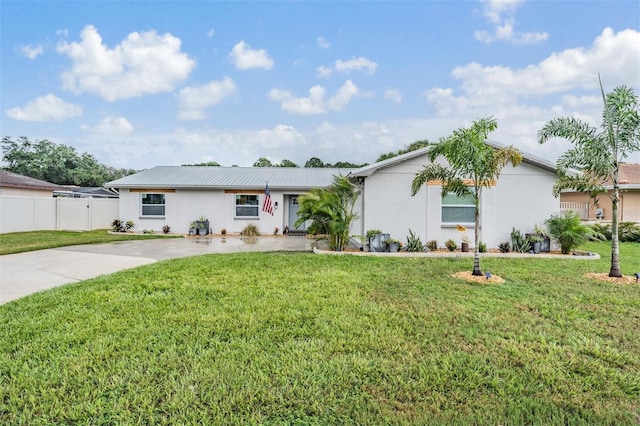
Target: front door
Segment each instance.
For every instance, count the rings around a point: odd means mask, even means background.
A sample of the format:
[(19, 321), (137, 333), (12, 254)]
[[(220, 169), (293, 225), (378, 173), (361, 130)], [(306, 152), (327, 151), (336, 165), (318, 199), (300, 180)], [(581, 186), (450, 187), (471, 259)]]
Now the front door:
[(304, 223), (297, 227), (294, 225), (298, 218), (297, 214), (299, 210), (298, 197), (297, 195), (290, 195), (289, 198), (289, 229), (292, 230), (305, 230), (306, 228)]

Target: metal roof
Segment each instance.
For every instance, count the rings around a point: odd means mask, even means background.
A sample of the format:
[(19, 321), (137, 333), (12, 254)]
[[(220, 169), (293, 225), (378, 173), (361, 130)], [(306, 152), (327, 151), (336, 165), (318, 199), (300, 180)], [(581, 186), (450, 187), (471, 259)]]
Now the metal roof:
[(320, 168), (248, 167), (179, 166), (159, 166), (106, 183), (104, 187), (115, 188), (173, 188), (196, 189), (264, 189), (267, 182), (270, 189), (283, 190), (307, 190), (318, 187), (325, 187), (332, 183), (333, 176), (346, 175), (355, 169)]
[[(361, 168), (354, 171), (351, 176), (358, 177), (368, 177), (380, 169), (393, 166), (402, 162), (428, 153), (432, 146), (428, 146), (413, 151), (375, 163)], [(554, 173), (556, 172), (556, 167), (553, 163), (530, 154), (521, 152), (523, 157), (523, 162), (533, 165)], [(493, 141), (486, 140), (486, 144), (496, 149), (501, 149), (506, 147), (506, 146)]]

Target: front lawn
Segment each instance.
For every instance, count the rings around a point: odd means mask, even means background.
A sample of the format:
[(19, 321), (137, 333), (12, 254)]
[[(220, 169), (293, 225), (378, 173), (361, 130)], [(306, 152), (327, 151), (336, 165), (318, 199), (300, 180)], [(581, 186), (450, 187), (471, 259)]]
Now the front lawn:
[(86, 231), (43, 231), (21, 232), (0, 234), (0, 255), (10, 254), (45, 249), (74, 245), (89, 244), (106, 243), (118, 241), (137, 239), (164, 238), (168, 236), (156, 234), (139, 234), (121, 233), (111, 234), (105, 229), (100, 230)]
[[(472, 259), (387, 258), (280, 253), (210, 255), (166, 261), (54, 289), (0, 306), (0, 423), (7, 424), (444, 424), (637, 425), (640, 414), (640, 285), (621, 285), (584, 279), (585, 272), (608, 272), (608, 244), (591, 243), (584, 249), (601, 252), (602, 260), (536, 259), (482, 259), (482, 267), (507, 279), (505, 284), (474, 284), (452, 278), (451, 273), (472, 268)], [(623, 273), (629, 275), (640, 269), (640, 244), (621, 244)]]

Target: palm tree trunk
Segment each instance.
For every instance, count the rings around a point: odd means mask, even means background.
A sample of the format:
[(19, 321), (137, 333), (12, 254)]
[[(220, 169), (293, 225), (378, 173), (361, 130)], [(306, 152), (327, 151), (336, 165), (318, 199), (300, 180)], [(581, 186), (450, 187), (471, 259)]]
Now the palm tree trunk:
[(475, 200), (475, 216), (474, 239), (475, 246), (474, 251), (474, 264), (473, 268), (472, 275), (477, 276), (481, 276), (482, 272), (480, 268), (479, 238), (479, 200), (480, 196), (478, 191), (476, 191)]
[(619, 248), (618, 223), (618, 207), (619, 199), (618, 176), (617, 166), (614, 175), (614, 184), (612, 202), (612, 235), (611, 258), (611, 265), (609, 275), (609, 277), (623, 277), (620, 269)]

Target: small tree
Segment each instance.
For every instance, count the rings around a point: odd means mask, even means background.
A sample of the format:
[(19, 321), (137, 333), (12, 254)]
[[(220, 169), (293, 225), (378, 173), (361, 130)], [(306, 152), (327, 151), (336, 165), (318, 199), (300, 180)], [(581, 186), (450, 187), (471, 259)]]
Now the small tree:
[[(559, 178), (554, 187), (554, 195), (558, 196), (562, 190), (570, 189), (589, 193), (593, 196), (602, 192), (612, 198), (612, 241), (611, 260), (609, 277), (621, 277), (619, 253), (618, 218), (619, 190), (619, 166), (629, 154), (640, 151), (640, 110), (638, 99), (631, 88), (624, 86), (617, 87), (605, 96), (601, 81), (600, 86), (604, 104), (601, 131), (578, 119), (571, 117), (561, 117), (550, 120), (538, 133), (539, 143), (544, 143), (555, 137), (564, 138), (574, 145), (558, 159), (557, 164)], [(612, 184), (613, 190), (609, 193), (605, 187), (607, 183)], [(577, 175), (570, 172), (571, 169), (582, 171)]]
[[(429, 151), (429, 159), (431, 164), (425, 165), (423, 169), (417, 173), (412, 183), (411, 194), (415, 195), (425, 183), (432, 180), (441, 182), (443, 196), (449, 193), (453, 193), (460, 197), (473, 197), (475, 208), (475, 239), (474, 262), (472, 274), (477, 276), (481, 275), (479, 249), (479, 207), (482, 188), (489, 188), (498, 178), (503, 167), (510, 163), (515, 166), (523, 160), (519, 151), (512, 146), (499, 149), (489, 146), (485, 142), (489, 133), (497, 128), (497, 121), (492, 117), (475, 120), (471, 127), (455, 130), (451, 136), (444, 138)], [(448, 167), (434, 162), (440, 155), (447, 161)]]
[(312, 221), (311, 228), (317, 233), (328, 234), (330, 250), (343, 250), (348, 245), (350, 228), (353, 221), (357, 216), (354, 212), (354, 207), (359, 193), (354, 185), (345, 176), (334, 176), (332, 184), (326, 188), (315, 188), (299, 197), (299, 205), (298, 218), (295, 223), (296, 227), (308, 220)]

